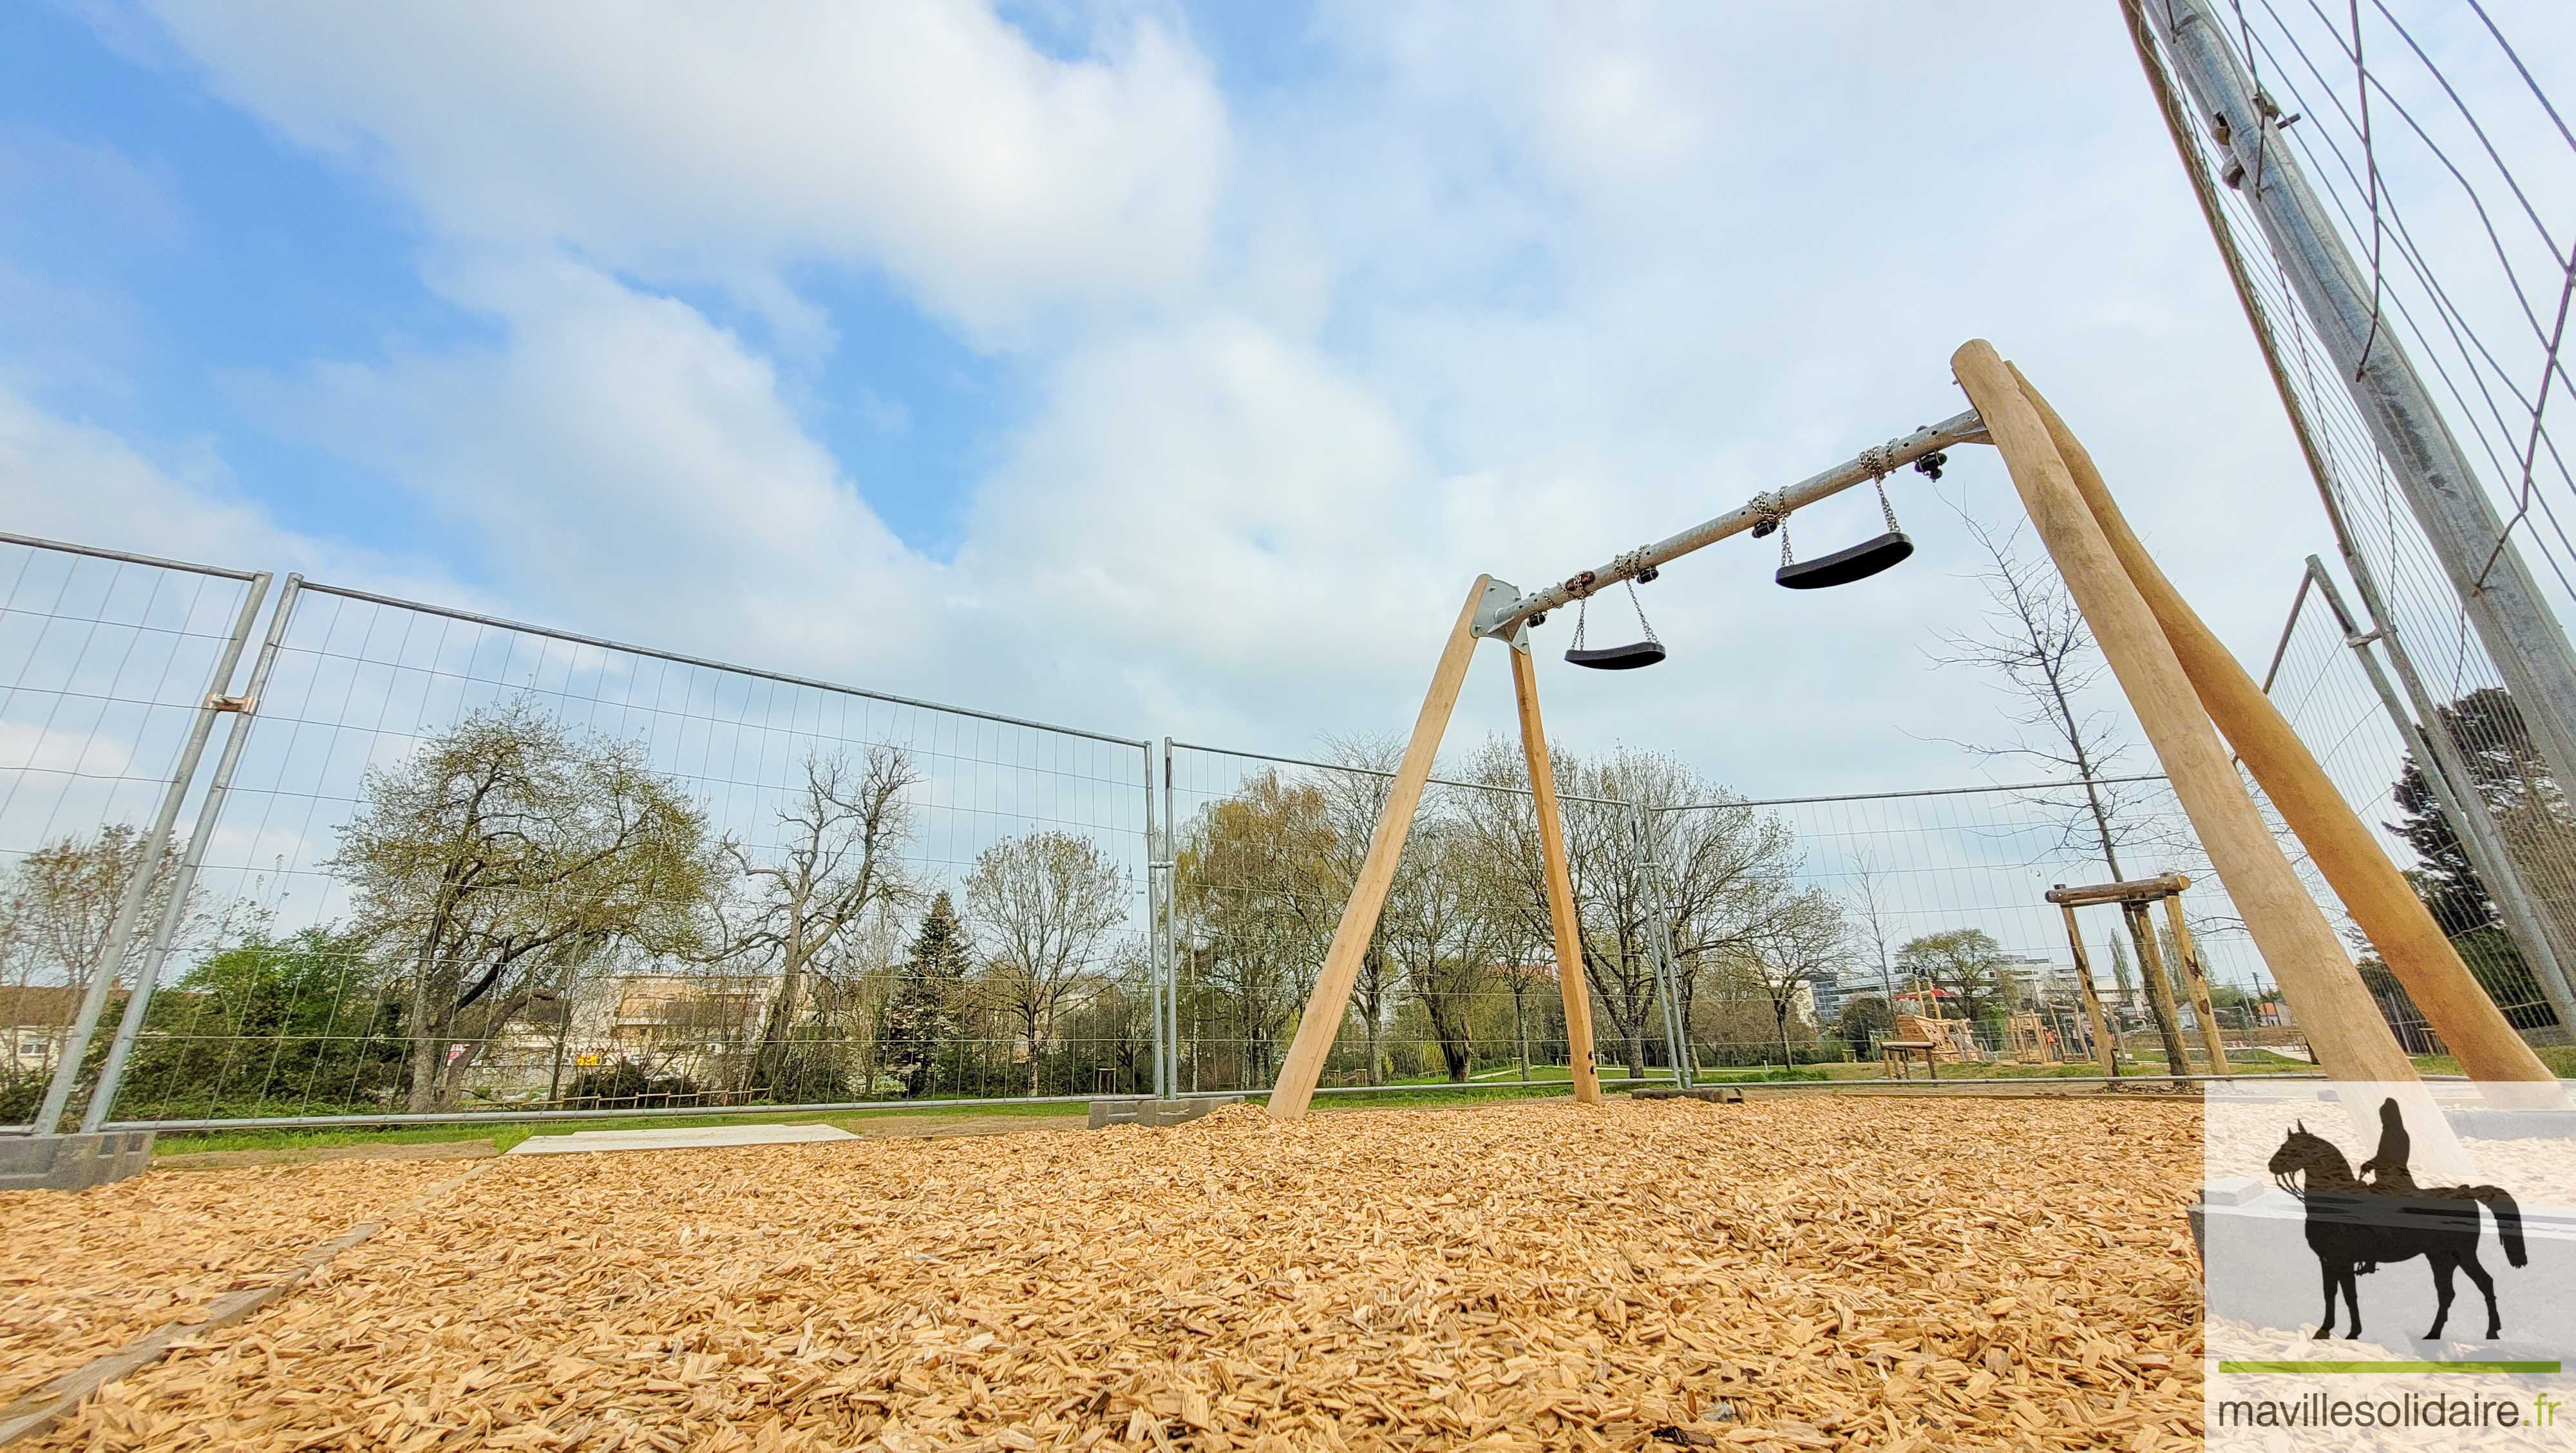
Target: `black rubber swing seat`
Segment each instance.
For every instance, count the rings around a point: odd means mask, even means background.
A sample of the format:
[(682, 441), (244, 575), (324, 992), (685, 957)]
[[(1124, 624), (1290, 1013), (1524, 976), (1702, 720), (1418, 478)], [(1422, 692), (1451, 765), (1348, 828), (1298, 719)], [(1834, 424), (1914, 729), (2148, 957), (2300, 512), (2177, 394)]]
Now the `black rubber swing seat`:
[(1570, 649), (1564, 653), (1564, 659), (1572, 665), (1603, 670), (1625, 670), (1642, 668), (1661, 662), (1666, 658), (1665, 648), (1657, 641), (1647, 640), (1619, 646), (1595, 649)]
[(1814, 559), (1782, 565), (1774, 575), (1778, 585), (1794, 589), (1828, 588), (1862, 580), (1899, 564), (1913, 553), (1914, 547), (1904, 531), (1892, 530), (1870, 540)]

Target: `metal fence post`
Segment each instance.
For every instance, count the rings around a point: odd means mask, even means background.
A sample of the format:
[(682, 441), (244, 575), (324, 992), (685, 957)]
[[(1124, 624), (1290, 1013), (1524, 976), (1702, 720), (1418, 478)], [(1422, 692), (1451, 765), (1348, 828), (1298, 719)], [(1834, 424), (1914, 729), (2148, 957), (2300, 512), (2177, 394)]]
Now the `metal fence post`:
[(2197, 119), (2232, 163), (2227, 181), (2240, 190), (2307, 319), (2320, 339), (2485, 650), (2532, 729), (2534, 741), (2561, 782), (2576, 781), (2576, 655), (2499, 520), (2491, 500), (2399, 341), (2379, 315), (2376, 295), (2280, 136), (2284, 123), (2268, 97), (2258, 97), (2216, 8), (2206, 0), (2145, 0), (2160, 22), (2157, 36), (2193, 101)]
[(1155, 753), (1150, 743), (1141, 749), (1144, 766), (1142, 781), (1145, 826), (1149, 1004), (1152, 1019), (1153, 1091), (1156, 1098), (1170, 1098), (1163, 1003), (1166, 947), (1163, 932), (1163, 873), (1168, 855), (1162, 834), (1158, 829), (1154, 775)]
[[(2407, 744), (2468, 856), (2496, 900), (2508, 931), (2561, 1024), (2576, 1027), (2576, 1004), (2548, 920), (2536, 909), (2530, 891), (2457, 747), (2421, 695), (2420, 685), (2394, 634), (2382, 626), (2365, 633), (2349, 612), (2336, 585), (2317, 556), (2307, 558), (2308, 575), (2331, 612), (2347, 646), (2354, 652), (2380, 701)], [(2368, 647), (2376, 639), (2414, 687), (2421, 718), (2407, 710)], [(2364, 588), (2366, 600), (2376, 593)]]
[(1686, 1012), (1681, 995), (1680, 968), (1671, 955), (1671, 910), (1665, 893), (1658, 842), (1649, 825), (1655, 810), (1639, 803), (1630, 805), (1630, 816), (1646, 888), (1656, 972), (1676, 1086), (1689, 1088), (1694, 1082)]
[(1180, 984), (1180, 949), (1177, 937), (1177, 840), (1173, 780), (1174, 741), (1167, 735), (1162, 742), (1163, 812), (1167, 880), (1162, 902), (1165, 976), (1162, 1009), (1164, 1019), (1157, 1031), (1164, 1056), (1165, 1095), (1176, 1096), (1180, 1091), (1178, 1062), (1180, 1051), (1178, 1000)]
[(244, 695), (224, 698), (220, 710), (236, 715), (185, 848), (160, 919), (136, 973), (135, 982), (80, 1125), (83, 1134), (98, 1132), (106, 1121), (174, 939), (185, 917), (185, 907), (222, 809), (300, 591), (302, 576), (288, 575)]
[(216, 717), (228, 708), (220, 703), (236, 669), (273, 577), (264, 571), (253, 578), (228, 641), (211, 674), (191, 728), (130, 881), (121, 897), (101, 959), (87, 986), (73, 1026), (31, 1128), (35, 1136), (57, 1133), (117, 974), (123, 964), (186, 795), (193, 782)]

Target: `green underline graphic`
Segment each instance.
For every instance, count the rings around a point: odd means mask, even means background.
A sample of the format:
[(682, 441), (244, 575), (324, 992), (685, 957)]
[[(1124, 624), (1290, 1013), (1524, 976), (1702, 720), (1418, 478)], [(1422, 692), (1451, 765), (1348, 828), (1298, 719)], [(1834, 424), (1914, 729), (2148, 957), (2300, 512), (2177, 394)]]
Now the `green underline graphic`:
[(2381, 1374), (2412, 1373), (2473, 1374), (2559, 1374), (2562, 1369), (2561, 1361), (2443, 1360), (2335, 1361), (2220, 1361), (2218, 1370), (2222, 1373)]

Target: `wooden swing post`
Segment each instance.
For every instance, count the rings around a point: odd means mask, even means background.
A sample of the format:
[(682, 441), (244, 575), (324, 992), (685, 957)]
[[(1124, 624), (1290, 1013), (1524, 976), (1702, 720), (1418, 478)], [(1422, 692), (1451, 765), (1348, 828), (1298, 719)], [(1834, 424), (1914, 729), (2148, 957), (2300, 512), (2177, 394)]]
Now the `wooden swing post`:
[(2143, 598), (2202, 706), (2315, 862), (2322, 876), (2472, 1079), (2484, 1081), (2547, 1081), (2555, 1078), (2479, 985), (2422, 902), (2271, 700), (2177, 591), (2127, 524), (2090, 455), (2027, 379), (2014, 368), (2009, 374), (2039, 421), (2124, 574)]
[(1472, 628), (1490, 576), (1478, 576), (1445, 642), (1430, 686), (1368, 848), (1269, 1101), (1270, 1114), (1279, 1119), (1303, 1118), (1340, 1024), (1365, 951), (1375, 931), (1399, 858), (1477, 643)]
[[(1379, 922), (1397, 865), (1478, 642), (1477, 617), (1492, 584), (1491, 576), (1478, 576), (1446, 641), (1402, 760), (1269, 1100), (1269, 1114), (1280, 1120), (1303, 1119), (1338, 1031), (1362, 960)], [(1522, 738), (1538, 817), (1549, 911), (1559, 962), (1577, 1101), (1596, 1104), (1601, 1094), (1593, 1066), (1589, 1001), (1552, 767), (1542, 729), (1526, 633), (1516, 629), (1503, 637), (1511, 650)]]
[(1524, 631), (1507, 642), (1514, 685), (1521, 740), (1533, 797), (1568, 1043), (1568, 1057), (1576, 1101), (1597, 1104), (1600, 1094), (1594, 1050), (1588, 983), (1551, 758), (1541, 719), (1533, 660)]
[(1989, 343), (1974, 339), (1953, 354), (1953, 369), (2005, 463), (2036, 530), (2084, 615), (2212, 862), (2330, 1076), (2346, 1080), (2393, 1082), (2420, 1078), (2385, 1024), (2337, 936), (2266, 828), (2230, 762), (2167, 636), (2118, 556), (2020, 381)]

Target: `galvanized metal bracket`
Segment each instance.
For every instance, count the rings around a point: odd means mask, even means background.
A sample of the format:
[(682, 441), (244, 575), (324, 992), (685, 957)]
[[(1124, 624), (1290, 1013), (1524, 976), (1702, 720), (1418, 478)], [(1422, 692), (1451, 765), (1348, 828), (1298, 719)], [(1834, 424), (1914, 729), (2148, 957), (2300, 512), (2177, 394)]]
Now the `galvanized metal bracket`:
[[(1519, 588), (1497, 578), (1489, 578), (1470, 628), (1471, 635), (1479, 638), (1496, 637), (1498, 624), (1505, 619), (1521, 598)], [(1526, 652), (1531, 649), (1527, 621), (1513, 621), (1509, 629), (1497, 637), (1516, 650)]]

